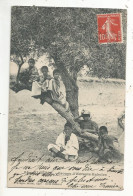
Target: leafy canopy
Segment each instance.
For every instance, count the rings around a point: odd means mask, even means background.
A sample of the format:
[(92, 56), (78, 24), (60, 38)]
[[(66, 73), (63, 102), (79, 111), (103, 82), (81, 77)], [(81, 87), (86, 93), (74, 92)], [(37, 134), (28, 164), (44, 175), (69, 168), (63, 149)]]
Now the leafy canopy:
[[(11, 54), (21, 55), (25, 57), (33, 51), (38, 53), (38, 56), (46, 52), (49, 54), (49, 58), (53, 58), (55, 62), (61, 62), (66, 68), (71, 76), (75, 71), (75, 73), (79, 72), (82, 66), (86, 65), (90, 68), (92, 75), (100, 77), (108, 77), (125, 78), (125, 51), (126, 47), (125, 42), (121, 44), (108, 44), (100, 45), (98, 44), (97, 25), (97, 19), (96, 14), (103, 13), (109, 13), (122, 12), (122, 10), (113, 10), (97, 9), (75, 8), (54, 8), (38, 7), (33, 6), (33, 7), (12, 7), (12, 12), (11, 45)], [(126, 24), (125, 13), (123, 10), (123, 23)], [(123, 34), (126, 35), (126, 30), (124, 30)]]

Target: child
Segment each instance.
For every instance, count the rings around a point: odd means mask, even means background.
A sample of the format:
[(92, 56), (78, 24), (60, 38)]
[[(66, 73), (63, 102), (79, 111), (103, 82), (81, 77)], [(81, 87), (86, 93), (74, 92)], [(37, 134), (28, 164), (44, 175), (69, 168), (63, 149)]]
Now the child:
[[(87, 133), (91, 133), (97, 135), (98, 133), (98, 127), (97, 123), (91, 120), (91, 116), (89, 111), (82, 110), (81, 115), (77, 118), (74, 120), (79, 123), (81, 130), (82, 130), (81, 135)], [(80, 148), (82, 149), (86, 147), (90, 149), (89, 150), (93, 151), (91, 150), (94, 149), (97, 145), (98, 144), (94, 141), (92, 141), (88, 139), (84, 139), (80, 137), (79, 136)]]
[(31, 91), (32, 89), (32, 83), (36, 81), (38, 82), (40, 79), (38, 71), (36, 67), (35, 66), (35, 60), (32, 58), (31, 57), (28, 61), (29, 66), (28, 69), (27, 68), (24, 72), (20, 73), (19, 80), (19, 87), (21, 90), (26, 88), (27, 89)]
[(60, 82), (59, 77), (60, 79), (60, 74), (58, 69), (55, 69), (53, 72), (53, 79), (50, 81), (51, 85), (51, 92), (52, 100), (56, 101), (57, 102), (63, 106), (66, 110), (67, 112), (69, 109), (69, 105), (65, 98), (63, 94), (60, 90)]
[(32, 87), (32, 83), (36, 81), (39, 81), (40, 78), (39, 77), (38, 71), (36, 67), (35, 66), (35, 60), (32, 58), (28, 60), (29, 68), (29, 81), (30, 87)]
[(41, 75), (39, 84), (41, 85), (41, 95), (40, 99), (42, 101), (39, 103), (43, 104), (45, 101), (45, 92), (47, 92), (49, 88), (49, 81), (53, 78), (49, 75), (48, 74), (48, 67), (46, 66), (42, 66), (41, 69), (42, 75)]
[(77, 159), (78, 157), (78, 153), (79, 147), (78, 140), (76, 135), (72, 133), (72, 126), (71, 124), (67, 122), (64, 127), (64, 131), (57, 137), (56, 144), (50, 144), (48, 145), (48, 149), (52, 154), (55, 157), (59, 157), (69, 161), (73, 161)]
[(89, 111), (82, 110), (81, 115), (77, 118), (74, 120), (79, 123), (80, 127), (82, 129), (83, 133), (84, 131), (95, 134), (98, 134), (98, 127), (97, 123), (91, 120), (91, 116)]
[(48, 90), (49, 86), (49, 80), (53, 79), (52, 78), (49, 74), (48, 76), (48, 67), (46, 66), (42, 66), (41, 68), (42, 76), (40, 77), (40, 81), (42, 88), (42, 92), (46, 92)]
[(103, 160), (109, 162), (107, 163), (111, 163), (113, 158), (115, 157), (118, 152), (115, 146), (115, 142), (117, 142), (118, 145), (118, 141), (117, 138), (116, 138), (113, 136), (108, 135), (108, 131), (106, 126), (101, 126), (99, 129), (99, 135), (98, 144), (98, 148), (95, 148), (95, 152), (98, 152), (99, 157), (98, 161), (99, 161)]

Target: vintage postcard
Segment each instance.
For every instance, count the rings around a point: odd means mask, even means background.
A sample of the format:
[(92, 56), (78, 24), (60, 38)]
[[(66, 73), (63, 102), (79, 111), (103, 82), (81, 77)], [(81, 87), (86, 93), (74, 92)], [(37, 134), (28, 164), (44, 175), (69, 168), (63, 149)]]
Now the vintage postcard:
[(124, 168), (124, 133), (125, 111), (125, 83), (126, 61), (126, 47), (127, 11), (124, 9), (74, 8), (23, 6), (14, 6), (11, 10), (11, 42), (10, 65), (9, 125), (8, 148), (8, 187), (60, 188), (77, 189), (100, 189), (123, 190)]

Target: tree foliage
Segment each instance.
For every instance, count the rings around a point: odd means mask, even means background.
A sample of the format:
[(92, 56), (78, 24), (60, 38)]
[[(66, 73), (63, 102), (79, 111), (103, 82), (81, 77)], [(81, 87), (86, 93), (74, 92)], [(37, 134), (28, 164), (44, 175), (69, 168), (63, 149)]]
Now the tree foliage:
[(98, 44), (97, 23), (97, 19), (96, 15), (100, 13), (115, 13), (122, 12), (123, 27), (126, 23), (126, 12), (122, 10), (95, 9), (77, 8), (50, 8), (38, 7), (32, 6), (34, 7), (13, 7), (12, 10), (11, 52), (11, 54), (15, 53), (16, 54), (26, 56), (31, 52), (38, 51), (38, 55), (40, 55), (40, 51), (47, 52), (49, 53), (49, 57), (54, 59), (56, 65), (63, 69), (65, 67), (71, 77), (76, 81), (77, 75), (83, 65), (87, 65), (91, 70), (94, 76), (102, 77), (125, 78), (125, 52), (126, 48), (125, 39), (126, 29), (123, 29), (124, 41), (122, 44), (108, 44), (100, 45)]

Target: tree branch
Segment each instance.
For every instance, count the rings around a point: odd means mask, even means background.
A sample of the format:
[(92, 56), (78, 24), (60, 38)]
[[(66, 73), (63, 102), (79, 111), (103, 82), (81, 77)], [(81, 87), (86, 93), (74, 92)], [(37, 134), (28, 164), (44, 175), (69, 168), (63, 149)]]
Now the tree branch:
[(60, 104), (56, 102), (54, 102), (50, 99), (52, 98), (46, 97), (45, 96), (45, 101), (49, 104), (63, 117), (69, 122), (72, 124), (74, 132), (77, 136), (79, 136), (83, 138), (89, 139), (94, 141), (98, 141), (98, 136), (91, 133), (82, 133), (81, 135), (81, 130), (79, 124), (76, 122), (75, 121), (73, 116), (71, 112), (72, 111), (66, 111), (66, 109)]
[[(20, 71), (22, 66), (24, 63), (23, 57), (22, 56), (19, 50), (18, 51), (18, 55), (20, 56), (21, 62), (19, 65), (19, 67), (16, 80), (16, 81), (18, 85)], [(17, 47), (16, 46), (16, 48), (17, 48)]]
[(22, 62), (18, 65), (21, 67), (24, 63), (24, 61), (20, 51), (16, 45), (17, 52), (20, 57), (21, 61)]

